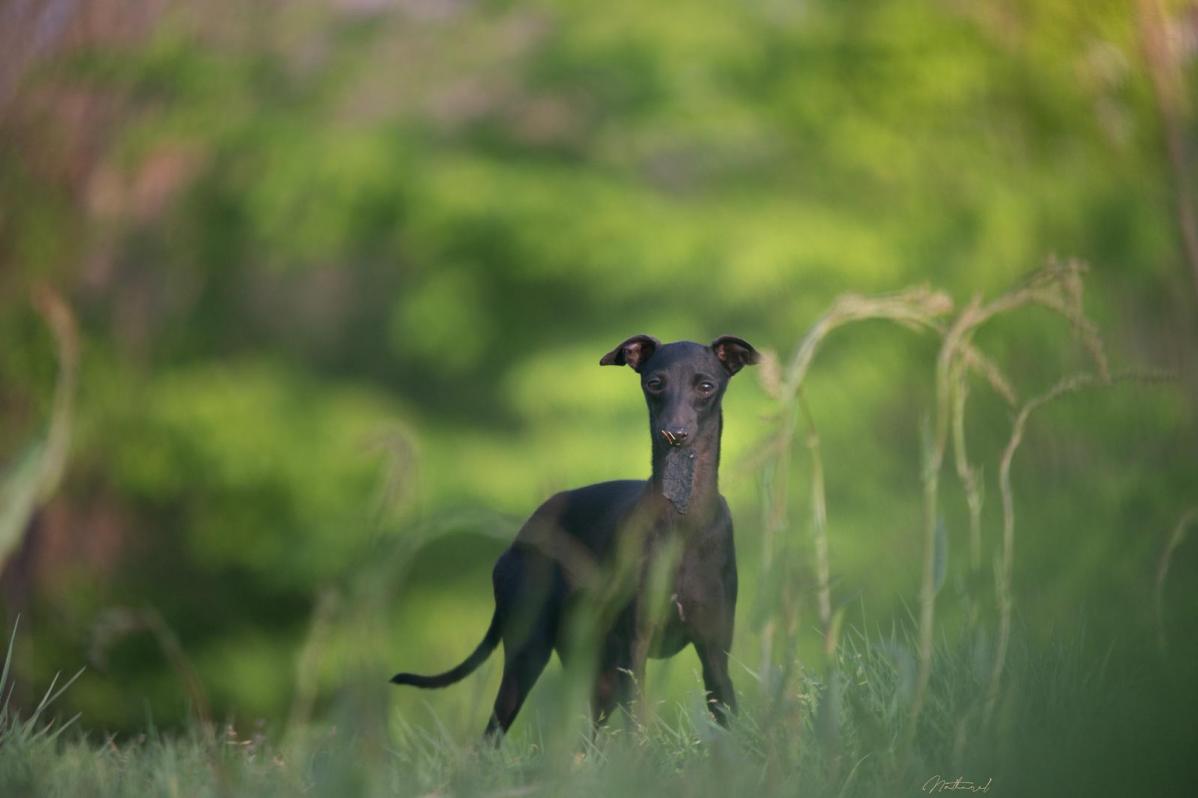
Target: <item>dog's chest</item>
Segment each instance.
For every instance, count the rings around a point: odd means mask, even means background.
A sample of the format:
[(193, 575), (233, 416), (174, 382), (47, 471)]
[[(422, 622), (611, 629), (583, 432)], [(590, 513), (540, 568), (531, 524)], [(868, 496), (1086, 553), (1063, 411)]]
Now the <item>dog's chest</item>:
[(720, 576), (721, 559), (716, 552), (684, 550), (677, 567), (673, 585), (672, 601), (676, 615), (685, 623), (688, 616), (701, 612), (704, 606), (712, 602), (721, 591)]
[(727, 555), (718, 545), (709, 544), (696, 547), (684, 547), (680, 553), (670, 588), (669, 605), (666, 615), (670, 623), (688, 626), (697, 618), (706, 613), (710, 605), (720, 603), (724, 591), (722, 577)]
[(719, 586), (711, 582), (712, 577), (702, 563), (684, 558), (680, 563), (667, 603), (654, 631), (650, 655), (659, 658), (672, 656), (688, 644), (692, 638), (696, 624), (702, 624), (705, 617), (711, 614), (714, 597), (711, 592), (720, 592)]

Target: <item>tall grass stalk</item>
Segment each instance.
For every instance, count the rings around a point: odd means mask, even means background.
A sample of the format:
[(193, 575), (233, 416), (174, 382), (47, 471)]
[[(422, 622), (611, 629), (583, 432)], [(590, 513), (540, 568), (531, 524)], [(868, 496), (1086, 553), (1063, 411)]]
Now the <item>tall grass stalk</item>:
[[(1070, 323), (1074, 334), (1090, 354), (1102, 379), (1110, 379), (1104, 348), (1095, 325), (1085, 316), (1082, 301), (1082, 276), (1086, 268), (1080, 262), (1070, 261), (1063, 264), (1051, 262), (1022, 285), (985, 304), (975, 297), (944, 332), (935, 368), (935, 396), (930, 440), (925, 455), (922, 475), (924, 504), (923, 550), (919, 602), (918, 672), (914, 696), (909, 713), (908, 742), (914, 732), (924, 705), (931, 670), (935, 621), (937, 528), (940, 523), (939, 479), (951, 428), (957, 425), (964, 433), (964, 401), (966, 364), (979, 362), (988, 364), (977, 369), (1001, 395), (1008, 398), (1014, 395), (1010, 382), (989, 360), (980, 360), (970, 341), (978, 328), (996, 317), (1030, 305), (1041, 306), (1063, 317)], [(966, 482), (967, 501), (978, 503), (976, 513), (980, 513), (980, 494)], [(958, 462), (958, 469), (968, 476), (969, 470)]]
[[(982, 564), (982, 484), (977, 467), (970, 462), (967, 443), (967, 406), (971, 375), (977, 375), (1012, 407), (1019, 407), (1018, 394), (1004, 371), (972, 343), (975, 332), (994, 318), (1028, 306), (1040, 306), (1068, 321), (1073, 337), (1089, 352), (1096, 374), (1086, 380), (1110, 381), (1106, 352), (1095, 324), (1085, 314), (1083, 304), (1083, 263), (1052, 261), (1018, 286), (985, 303), (977, 296), (947, 323), (940, 321), (954, 311), (948, 295), (923, 287), (878, 297), (848, 295), (838, 298), (801, 339), (783, 371), (769, 358), (761, 380), (778, 407), (778, 425), (765, 446), (769, 495), (762, 555), (767, 572), (776, 553), (775, 537), (786, 527), (784, 516), (787, 493), (779, 478), (788, 474), (797, 413), (806, 411), (801, 404), (801, 388), (823, 341), (833, 330), (852, 322), (879, 319), (891, 320), (913, 329), (936, 332), (941, 340), (934, 371), (934, 401), (921, 473), (923, 511), (916, 649), (917, 669), (905, 736), (908, 749), (924, 708), (933, 661), (937, 591), (946, 566), (937, 541), (942, 532), (940, 475), (950, 442), (955, 466), (969, 513), (969, 582), (976, 591)], [(826, 654), (835, 650), (826, 506), (818, 438), (808, 412), (807, 445), (812, 462), (811, 491), (817, 605)], [(999, 639), (987, 702), (987, 718), (999, 683), (1010, 632), (1010, 576), (1013, 565), (1013, 518), (1009, 495), (1010, 456), (1000, 462), (1000, 486), (1004, 491), (1004, 544), (995, 562)], [(1068, 378), (1048, 395), (1026, 403), (1015, 421), (1017, 439), (1031, 410), (1059, 393), (1071, 390), (1075, 379)], [(771, 673), (774, 625), (771, 619), (763, 629), (760, 674)], [(979, 621), (977, 596), (973, 597), (969, 615), (971, 627)]]
[[(914, 330), (936, 330), (938, 318), (951, 312), (952, 301), (947, 294), (924, 287), (917, 287), (897, 293), (873, 297), (851, 294), (840, 296), (802, 338), (784, 369), (779, 369), (776, 360), (769, 357), (760, 373), (763, 386), (776, 402), (778, 423), (769, 440), (757, 448), (767, 453), (770, 462), (767, 468), (772, 499), (763, 540), (763, 565), (766, 573), (772, 565), (775, 549), (774, 537), (785, 525), (786, 491), (778, 478), (788, 473), (797, 415), (800, 411), (801, 389), (815, 356), (826, 337), (840, 327), (857, 321), (889, 320)], [(833, 638), (830, 634), (832, 615), (830, 592), (830, 567), (827, 542), (826, 507), (823, 500), (822, 465), (818, 466), (818, 438), (813, 439), (808, 435), (808, 448), (813, 457), (813, 474), (818, 471), (818, 484), (813, 480), (810, 493), (813, 498), (820, 497), (818, 508), (813, 508), (816, 545), (816, 567), (819, 583), (820, 618), (826, 647)], [(763, 630), (760, 674), (772, 672), (774, 626), (770, 621)]]
[[(983, 494), (978, 469), (971, 464), (968, 454), (965, 427), (966, 405), (969, 392), (969, 383), (964, 371), (964, 359), (958, 358), (952, 376), (952, 382), (955, 387), (951, 408), (954, 463), (966, 500), (969, 516), (969, 563), (971, 579), (976, 584), (982, 561), (982, 546), (981, 515), (983, 503)], [(978, 618), (978, 604), (975, 596), (970, 608), (970, 626), (974, 625)]]
[(830, 559), (828, 539), (826, 493), (819, 435), (810, 412), (800, 394), (800, 404), (808, 421), (806, 443), (811, 459), (811, 501), (812, 535), (815, 549), (818, 611), (824, 642), (825, 655), (830, 655), (836, 648), (832, 625), (833, 615), (831, 593)]
[(1098, 375), (1087, 373), (1078, 373), (1062, 379), (1044, 393), (1026, 402), (1014, 420), (1010, 437), (1001, 456), (999, 467), (999, 483), (1002, 507), (1002, 539), (1001, 548), (995, 562), (996, 599), (998, 607), (998, 626), (995, 653), (987, 690), (984, 719), (987, 723), (991, 719), (998, 700), (1009, 644), (1014, 600), (1012, 586), (1015, 546), (1015, 519), (1013, 489), (1011, 483), (1011, 469), (1014, 457), (1023, 440), (1027, 422), (1033, 412), (1059, 398), (1088, 388), (1108, 386), (1114, 383), (1131, 380), (1146, 382), (1168, 379), (1168, 375), (1147, 373), (1111, 375)]
[(32, 303), (54, 336), (58, 365), (57, 377), (48, 427), (43, 439), (33, 443), (11, 469), (0, 475), (0, 570), (20, 545), (27, 527), (35, 512), (57, 489), (65, 472), (70, 448), (73, 412), (78, 380), (79, 346), (76, 321), (68, 305), (57, 292), (45, 285), (33, 291)]
[(106, 660), (108, 649), (117, 641), (131, 635), (143, 632), (149, 633), (158, 645), (164, 658), (177, 677), (189, 702), (196, 719), (202, 727), (210, 727), (212, 720), (210, 705), (203, 682), (183, 647), (178, 637), (159, 611), (153, 608), (140, 609), (117, 607), (104, 611), (93, 625), (89, 655), (91, 662), (102, 665)]
[(1198, 507), (1192, 507), (1183, 514), (1172, 530), (1163, 549), (1157, 565), (1154, 592), (1158, 645), (1162, 656), (1166, 655), (1168, 650), (1167, 633), (1164, 612), (1164, 595), (1165, 585), (1172, 558), (1178, 547), (1184, 542), (1190, 526), (1198, 521)]
[(1013, 603), (1011, 584), (1014, 563), (1015, 523), (1013, 493), (1011, 486), (1011, 468), (1014, 456), (1023, 439), (1027, 421), (1033, 411), (1059, 397), (1094, 384), (1095, 376), (1088, 374), (1077, 374), (1062, 379), (1048, 391), (1024, 404), (1013, 423), (1011, 435), (1001, 457), (999, 469), (999, 480), (1002, 508), (1002, 543), (1000, 553), (995, 564), (996, 586), (996, 598), (998, 606), (998, 626), (996, 648), (987, 691), (984, 719), (988, 723), (997, 703), (1009, 642)]

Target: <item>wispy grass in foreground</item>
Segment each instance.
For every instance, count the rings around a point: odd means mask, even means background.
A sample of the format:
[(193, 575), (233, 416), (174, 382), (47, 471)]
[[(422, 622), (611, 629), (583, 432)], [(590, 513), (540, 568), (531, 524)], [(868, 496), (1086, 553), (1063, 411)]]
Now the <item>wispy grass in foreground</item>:
[(370, 711), (350, 689), (332, 711), (336, 725), (309, 726), (278, 744), (261, 734), (246, 740), (230, 730), (198, 723), (180, 736), (154, 732), (121, 742), (70, 729), (62, 733), (47, 717), (48, 701), (28, 720), (3, 710), (0, 732), (0, 795), (44, 796), (241, 795), (549, 796), (726, 795), (785, 796), (803, 795), (864, 796), (917, 795), (933, 777), (990, 783), (992, 795), (1127, 795), (1183, 787), (1194, 774), (1194, 691), (1182, 668), (1126, 648), (1098, 652), (1073, 622), (1059, 641), (1036, 647), (1016, 633), (1008, 657), (1009, 689), (997, 710), (995, 724), (984, 724), (975, 709), (989, 677), (990, 653), (983, 644), (938, 644), (933, 675), (911, 752), (903, 756), (907, 721), (917, 685), (917, 631), (846, 632), (837, 651), (834, 682), (799, 668), (792, 690), (779, 697), (749, 688), (740, 720), (729, 733), (714, 726), (701, 706), (661, 706), (647, 725), (620, 717), (593, 738), (579, 717), (564, 713), (559, 723), (530, 724), (497, 749), (481, 744), (463, 746), (438, 724), (399, 722), (390, 728), (382, 714)]

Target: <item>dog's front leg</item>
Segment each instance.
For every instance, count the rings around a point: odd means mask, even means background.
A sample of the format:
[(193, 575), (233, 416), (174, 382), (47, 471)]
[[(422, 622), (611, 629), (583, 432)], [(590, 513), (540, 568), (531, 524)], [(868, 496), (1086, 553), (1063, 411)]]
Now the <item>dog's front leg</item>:
[(675, 609), (671, 596), (675, 594), (679, 560), (682, 552), (681, 539), (667, 532), (653, 537), (647, 542), (644, 563), (640, 572), (635, 600), (631, 657), (638, 709), (637, 716), (643, 723), (650, 718), (650, 706), (646, 694), (646, 665), (654, 642), (666, 624), (666, 615)]
[(656, 620), (655, 613), (651, 612), (646, 601), (638, 601), (635, 613), (634, 633), (631, 648), (631, 676), (633, 684), (637, 720), (643, 725), (650, 719), (649, 704), (646, 692), (646, 670), (650, 647), (656, 631)]
[(696, 641), (695, 646), (701, 664), (709, 711), (721, 726), (727, 727), (731, 716), (737, 712), (736, 696), (728, 670), (728, 652), (722, 645), (708, 641)]

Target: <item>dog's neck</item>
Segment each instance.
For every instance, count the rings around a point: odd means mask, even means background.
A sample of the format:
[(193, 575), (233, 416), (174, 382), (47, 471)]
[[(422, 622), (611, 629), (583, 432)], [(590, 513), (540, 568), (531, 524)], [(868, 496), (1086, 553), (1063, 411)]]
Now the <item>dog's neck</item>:
[(684, 520), (702, 521), (711, 515), (719, 500), (718, 477), (722, 423), (722, 413), (715, 423), (706, 425), (689, 445), (677, 447), (669, 445), (657, 430), (652, 430), (652, 474), (649, 485), (652, 494), (663, 498), (667, 512), (679, 516)]

